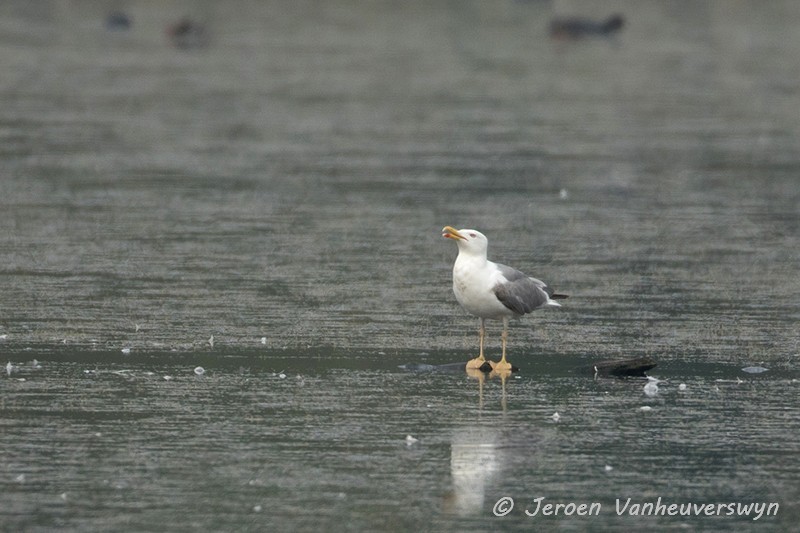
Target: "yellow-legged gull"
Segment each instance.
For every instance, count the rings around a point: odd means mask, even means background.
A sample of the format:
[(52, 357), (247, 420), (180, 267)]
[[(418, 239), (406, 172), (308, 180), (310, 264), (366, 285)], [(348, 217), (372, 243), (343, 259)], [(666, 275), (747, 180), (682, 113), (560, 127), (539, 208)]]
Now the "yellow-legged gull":
[(484, 355), (485, 319), (503, 319), (502, 344), (502, 359), (497, 363), (489, 362), (494, 371), (510, 371), (512, 367), (506, 360), (506, 347), (508, 335), (508, 318), (521, 316), (543, 306), (561, 306), (554, 300), (566, 298), (566, 295), (556, 293), (542, 281), (528, 276), (517, 270), (501, 264), (487, 260), (488, 240), (481, 232), (471, 229), (458, 230), (450, 226), (444, 226), (443, 237), (455, 240), (459, 251), (453, 270), (453, 290), (458, 301), (468, 312), (480, 319), (479, 340), (479, 356), (467, 362), (467, 368), (481, 368), (486, 362)]

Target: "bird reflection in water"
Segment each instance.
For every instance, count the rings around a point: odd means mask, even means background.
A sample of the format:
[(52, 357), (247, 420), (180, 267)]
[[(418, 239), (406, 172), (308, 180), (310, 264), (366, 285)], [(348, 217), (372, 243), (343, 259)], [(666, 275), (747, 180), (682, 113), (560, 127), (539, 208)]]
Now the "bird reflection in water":
[(458, 515), (475, 515), (484, 511), (487, 490), (498, 476), (504, 463), (502, 449), (498, 444), (500, 435), (495, 427), (476, 427), (474, 428), (463, 428), (455, 432), (452, 438), (450, 463), (452, 482), (452, 490), (445, 498), (444, 506), (446, 511)]
[(489, 373), (484, 372), (481, 370), (473, 368), (467, 368), (466, 372), (469, 377), (479, 382), (479, 408), (484, 408), (484, 387), (487, 377), (490, 379), (499, 379), (501, 383), (501, 406), (504, 413), (507, 409), (507, 394), (506, 383), (508, 379), (512, 374), (511, 370), (494, 370)]

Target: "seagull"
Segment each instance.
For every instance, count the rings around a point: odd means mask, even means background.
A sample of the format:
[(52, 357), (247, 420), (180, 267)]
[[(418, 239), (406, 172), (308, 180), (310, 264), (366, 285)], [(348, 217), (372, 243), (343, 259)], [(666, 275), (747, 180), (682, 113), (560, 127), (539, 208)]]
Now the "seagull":
[(500, 372), (512, 371), (512, 365), (506, 361), (506, 350), (509, 318), (521, 316), (543, 306), (561, 307), (555, 300), (567, 298), (567, 295), (556, 293), (542, 281), (503, 264), (495, 263), (487, 259), (488, 239), (479, 231), (472, 229), (458, 229), (446, 225), (442, 230), (444, 238), (455, 240), (459, 251), (453, 270), (453, 290), (457, 300), (465, 310), (480, 319), (479, 340), (479, 356), (467, 362), (467, 368), (481, 368), (486, 362), (484, 355), (485, 321), (489, 319), (503, 319), (502, 344), (502, 359), (498, 362), (489, 362), (493, 370)]

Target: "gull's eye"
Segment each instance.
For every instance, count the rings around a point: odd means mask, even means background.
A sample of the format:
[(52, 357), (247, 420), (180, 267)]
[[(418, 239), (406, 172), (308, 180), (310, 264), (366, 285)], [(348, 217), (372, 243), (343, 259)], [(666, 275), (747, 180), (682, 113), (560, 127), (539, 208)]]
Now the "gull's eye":
[(477, 237), (476, 233), (470, 233), (469, 236), (473, 238)]

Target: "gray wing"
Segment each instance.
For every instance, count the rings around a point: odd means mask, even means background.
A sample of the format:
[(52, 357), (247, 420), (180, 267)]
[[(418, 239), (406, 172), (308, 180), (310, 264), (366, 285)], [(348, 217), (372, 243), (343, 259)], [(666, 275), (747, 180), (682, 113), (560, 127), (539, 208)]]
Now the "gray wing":
[(508, 281), (495, 286), (494, 293), (500, 302), (509, 309), (521, 315), (528, 313), (548, 302), (550, 296), (554, 291), (539, 279), (532, 278), (517, 270), (505, 265), (498, 264), (501, 273)]

